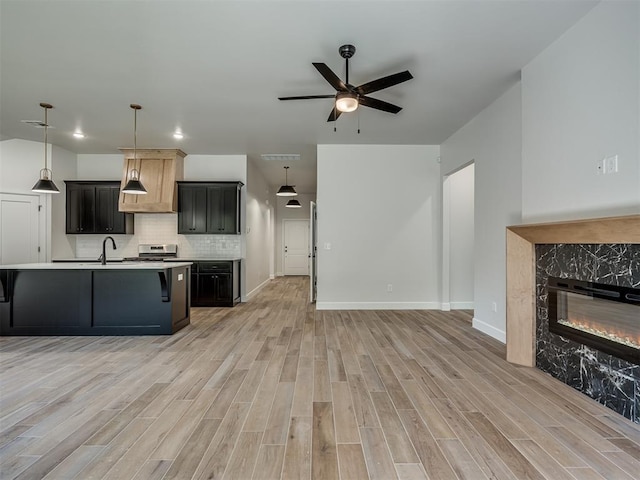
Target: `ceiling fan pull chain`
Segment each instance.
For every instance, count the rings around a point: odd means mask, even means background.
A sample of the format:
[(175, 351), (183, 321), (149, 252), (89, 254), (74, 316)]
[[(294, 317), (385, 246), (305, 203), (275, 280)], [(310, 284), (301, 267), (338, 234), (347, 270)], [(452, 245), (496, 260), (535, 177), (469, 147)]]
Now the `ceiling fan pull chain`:
[(360, 134), (360, 110), (358, 110), (357, 117), (358, 126), (357, 133)]

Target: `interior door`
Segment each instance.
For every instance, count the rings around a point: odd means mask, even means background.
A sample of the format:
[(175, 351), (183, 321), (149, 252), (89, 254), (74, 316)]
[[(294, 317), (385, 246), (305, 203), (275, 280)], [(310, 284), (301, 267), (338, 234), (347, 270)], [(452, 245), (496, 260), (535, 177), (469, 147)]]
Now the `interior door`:
[(317, 221), (316, 204), (312, 200), (310, 203), (310, 212), (309, 253), (310, 298), (310, 302), (316, 302), (317, 282), (317, 260), (316, 256), (317, 252)]
[(39, 206), (39, 195), (0, 194), (0, 264), (10, 264), (33, 263), (40, 261), (40, 254), (39, 239), (40, 235)]
[(309, 219), (299, 220), (287, 219), (282, 221), (284, 222), (284, 275), (309, 275)]

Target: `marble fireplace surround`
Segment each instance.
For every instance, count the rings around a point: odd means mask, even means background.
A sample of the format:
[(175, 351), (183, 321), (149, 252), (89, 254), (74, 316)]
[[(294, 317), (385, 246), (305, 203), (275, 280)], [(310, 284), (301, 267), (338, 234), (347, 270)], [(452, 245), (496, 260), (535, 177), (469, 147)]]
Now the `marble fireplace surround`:
[(605, 244), (640, 243), (640, 215), (629, 216), (512, 226), (508, 227), (506, 240), (507, 252), (507, 303), (506, 334), (507, 360), (512, 363), (535, 368), (536, 362), (536, 256), (535, 245), (540, 244)]

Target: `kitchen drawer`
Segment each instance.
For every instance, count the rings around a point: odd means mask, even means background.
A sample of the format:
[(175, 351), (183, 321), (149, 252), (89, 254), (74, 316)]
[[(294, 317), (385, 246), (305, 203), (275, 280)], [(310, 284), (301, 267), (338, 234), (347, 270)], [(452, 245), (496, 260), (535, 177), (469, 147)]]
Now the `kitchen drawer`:
[(232, 262), (198, 262), (198, 273), (232, 273)]

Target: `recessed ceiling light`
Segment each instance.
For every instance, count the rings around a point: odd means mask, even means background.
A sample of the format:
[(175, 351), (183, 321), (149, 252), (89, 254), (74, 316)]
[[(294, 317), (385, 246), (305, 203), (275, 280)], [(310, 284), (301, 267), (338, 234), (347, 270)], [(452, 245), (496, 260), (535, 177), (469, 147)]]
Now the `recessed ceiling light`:
[(85, 138), (85, 134), (80, 131), (75, 131), (73, 134), (74, 137), (77, 138), (82, 139), (80, 138)]
[(173, 137), (176, 139), (182, 139), (184, 138), (184, 134), (180, 130), (176, 130), (173, 134)]
[(297, 161), (301, 159), (301, 154), (262, 154), (261, 157), (263, 160), (272, 161)]

